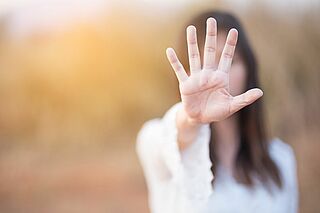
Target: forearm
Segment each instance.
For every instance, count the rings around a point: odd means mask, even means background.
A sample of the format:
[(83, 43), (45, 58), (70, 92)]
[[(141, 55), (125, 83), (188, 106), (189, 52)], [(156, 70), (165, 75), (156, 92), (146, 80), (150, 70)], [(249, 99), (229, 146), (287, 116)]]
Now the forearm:
[(202, 124), (196, 122), (191, 120), (187, 115), (183, 107), (182, 107), (177, 111), (176, 122), (177, 129), (178, 131), (177, 140), (180, 151), (181, 151), (189, 146), (194, 142), (196, 138), (199, 133), (200, 127)]

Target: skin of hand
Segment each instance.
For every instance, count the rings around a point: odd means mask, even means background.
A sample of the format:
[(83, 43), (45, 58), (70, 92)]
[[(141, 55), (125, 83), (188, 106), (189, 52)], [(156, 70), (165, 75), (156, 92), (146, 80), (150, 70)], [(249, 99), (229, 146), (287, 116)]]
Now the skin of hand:
[(244, 107), (254, 102), (263, 95), (263, 91), (257, 88), (251, 89), (241, 94), (234, 96), (230, 95), (229, 80), (229, 73), (236, 46), (238, 34), (237, 29), (231, 29), (228, 33), (225, 45), (220, 58), (219, 63), (216, 63), (217, 37), (217, 24), (215, 18), (208, 18), (207, 20), (205, 44), (204, 49), (203, 65), (201, 68), (201, 63), (199, 50), (197, 42), (196, 28), (193, 26), (187, 26), (187, 36), (188, 52), (190, 68), (190, 75), (188, 76), (184, 68), (180, 62), (174, 50), (171, 47), (166, 50), (167, 57), (176, 75), (179, 82), (179, 86), (183, 108), (177, 112), (176, 124), (178, 129), (178, 135), (179, 147), (182, 149), (188, 146), (194, 140), (197, 135), (199, 127), (204, 124), (221, 121), (227, 118)]

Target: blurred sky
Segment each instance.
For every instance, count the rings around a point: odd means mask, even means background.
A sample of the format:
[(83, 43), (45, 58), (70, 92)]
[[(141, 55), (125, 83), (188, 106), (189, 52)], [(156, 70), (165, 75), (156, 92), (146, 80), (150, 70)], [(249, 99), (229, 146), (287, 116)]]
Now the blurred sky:
[[(125, 3), (114, 0), (0, 0), (0, 16), (10, 14), (7, 17), (7, 22), (8, 32), (14, 37), (23, 37), (35, 31), (56, 31), (63, 28), (63, 26), (77, 22), (94, 22), (96, 18), (107, 13), (112, 10), (111, 8), (116, 5), (120, 5), (128, 8), (132, 6), (139, 8), (144, 7), (146, 13), (151, 13), (151, 15), (156, 15), (158, 10), (161, 15), (165, 10), (170, 17), (169, 11), (176, 13), (189, 4), (193, 4), (197, 1), (199, 4), (211, 2), (222, 2), (232, 5), (239, 10), (245, 10), (258, 3), (254, 0), (204, 0), (202, 1), (196, 0), (134, 0), (125, 2)], [(284, 15), (288, 16), (290, 12), (295, 15), (306, 10), (316, 10), (313, 8), (319, 8), (320, 4), (319, 0), (263, 0), (258, 2), (272, 11), (274, 15)]]
[[(37, 3), (43, 3), (47, 4), (49, 3), (53, 6), (62, 7), (60, 6), (67, 7), (70, 5), (77, 5), (76, 9), (84, 9), (82, 8), (90, 9), (90, 7), (101, 6), (102, 4), (106, 4), (112, 2), (117, 2), (112, 0), (63, 0), (65, 1), (59, 0), (0, 0), (0, 14), (6, 13), (14, 8), (20, 7), (26, 5)], [(316, 4), (318, 7), (320, 3), (319, 0), (280, 0), (282, 1), (276, 0), (263, 0), (259, 1), (273, 9), (276, 9), (280, 11), (286, 8), (286, 10), (290, 9), (295, 10), (303, 10), (313, 8)], [(198, 0), (135, 0), (135, 2), (139, 2), (138, 1), (146, 3), (151, 2), (154, 6), (165, 5), (172, 5), (172, 6), (185, 4), (188, 2), (202, 2)], [(220, 2), (229, 2), (234, 4), (238, 7), (246, 7), (253, 3), (258, 3), (254, 0), (220, 0)], [(134, 1), (129, 1), (125, 3), (129, 3)], [(204, 2), (209, 2), (208, 0)], [(214, 0), (211, 2), (215, 2)]]

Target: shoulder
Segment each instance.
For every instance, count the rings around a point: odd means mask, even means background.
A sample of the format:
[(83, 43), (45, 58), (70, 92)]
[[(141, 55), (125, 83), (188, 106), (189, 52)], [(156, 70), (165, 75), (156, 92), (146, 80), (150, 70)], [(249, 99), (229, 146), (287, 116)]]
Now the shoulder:
[(281, 150), (286, 151), (288, 152), (293, 151), (292, 146), (285, 142), (281, 139), (277, 137), (273, 138), (270, 142), (270, 149), (273, 150), (277, 150), (277, 151)]
[(271, 156), (274, 160), (280, 160), (284, 162), (284, 163), (288, 163), (291, 161), (295, 160), (295, 156), (293, 148), (288, 144), (283, 141), (279, 138), (275, 138), (271, 140), (269, 144), (269, 152)]
[(279, 138), (275, 138), (270, 142), (269, 147), (269, 152), (271, 157), (274, 161), (278, 167), (282, 176), (285, 181), (285, 182), (289, 182), (289, 183), (296, 178), (296, 159), (294, 151), (292, 147), (288, 144), (284, 142), (280, 139)]

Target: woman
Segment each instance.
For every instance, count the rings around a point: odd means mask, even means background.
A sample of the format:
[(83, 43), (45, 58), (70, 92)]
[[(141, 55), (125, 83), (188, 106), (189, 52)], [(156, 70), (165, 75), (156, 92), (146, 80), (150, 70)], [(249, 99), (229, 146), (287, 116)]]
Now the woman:
[[(261, 97), (263, 93), (259, 86), (258, 76), (255, 58), (244, 32), (238, 20), (230, 14), (218, 12), (208, 12), (196, 17), (187, 28), (187, 43), (190, 68), (190, 75), (187, 74), (172, 48), (168, 48), (166, 53), (179, 82), (181, 101), (172, 106), (165, 114), (163, 118), (157, 118), (146, 122), (141, 129), (137, 138), (137, 150), (145, 175), (149, 192), (149, 205), (152, 213), (225, 212), (269, 212), (276, 213), (284, 212), (288, 213), (297, 212), (298, 204), (298, 198), (295, 157), (292, 148), (277, 138), (269, 139), (264, 125)], [(199, 35), (205, 37), (204, 44), (198, 44), (204, 49), (202, 66), (197, 40), (196, 29)], [(219, 26), (219, 32), (217, 28), (217, 22)], [(237, 51), (235, 48), (238, 41)]]

